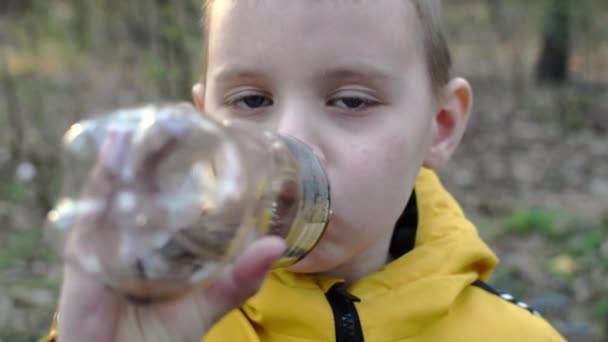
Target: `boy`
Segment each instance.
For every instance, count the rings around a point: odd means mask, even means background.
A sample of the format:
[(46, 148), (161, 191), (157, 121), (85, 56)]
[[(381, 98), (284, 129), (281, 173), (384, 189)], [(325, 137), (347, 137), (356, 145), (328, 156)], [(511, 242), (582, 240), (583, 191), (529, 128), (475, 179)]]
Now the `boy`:
[(468, 119), (473, 96), (466, 80), (449, 78), (450, 61), (441, 26), (438, 0), (282, 0), (218, 0), (208, 3), (206, 68), (203, 84), (194, 86), (194, 100), (200, 109), (221, 119), (248, 120), (306, 142), (323, 161), (331, 183), (333, 216), (322, 241), (306, 258), (286, 270), (267, 271), (283, 250), (283, 242), (275, 238), (265, 238), (256, 243), (209, 288), (194, 291), (173, 302), (143, 306), (123, 302), (97, 282), (70, 268), (66, 270), (59, 311), (58, 335), (62, 341), (195, 341), (204, 336), (204, 341), (558, 341), (564, 340), (544, 321), (523, 303), (509, 303), (507, 294), (500, 297), (484, 284), (497, 261), (430, 170), (446, 162), (460, 141)]

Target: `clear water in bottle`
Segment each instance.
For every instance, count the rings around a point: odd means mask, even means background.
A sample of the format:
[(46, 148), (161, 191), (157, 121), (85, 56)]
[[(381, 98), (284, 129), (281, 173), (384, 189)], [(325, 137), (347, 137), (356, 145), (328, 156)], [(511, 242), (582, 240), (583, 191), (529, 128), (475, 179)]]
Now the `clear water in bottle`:
[(306, 145), (293, 138), (262, 130), (254, 125), (220, 123), (201, 113), (189, 104), (163, 104), (120, 110), (74, 124), (65, 134), (63, 140), (63, 189), (55, 207), (48, 215), (46, 233), (48, 239), (66, 261), (96, 277), (117, 291), (129, 297), (141, 299), (160, 299), (177, 296), (192, 287), (206, 284), (227, 263), (231, 262), (253, 240), (267, 234), (279, 235), (287, 241), (288, 249), (276, 266), (285, 267), (298, 261), (312, 249), (323, 233), (330, 216), (329, 183), (319, 160)]

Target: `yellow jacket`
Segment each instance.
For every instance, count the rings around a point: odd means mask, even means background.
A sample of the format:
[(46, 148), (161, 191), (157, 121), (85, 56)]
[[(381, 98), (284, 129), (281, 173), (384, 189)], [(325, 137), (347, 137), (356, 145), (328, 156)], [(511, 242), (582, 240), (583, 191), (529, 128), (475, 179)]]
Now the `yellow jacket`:
[(413, 206), (404, 223), (416, 226), (402, 228), (414, 233), (411, 242), (414, 248), (405, 248), (405, 253), (382, 269), (362, 279), (345, 290), (340, 287), (341, 280), (294, 274), (283, 270), (276, 270), (267, 279), (260, 292), (239, 309), (234, 310), (217, 323), (202, 341), (207, 342), (242, 341), (279, 341), (292, 342), (315, 341), (455, 341), (535, 341), (565, 341), (562, 337), (534, 311), (510, 296), (496, 292), (484, 283), (497, 263), (497, 259), (478, 235), (475, 228), (465, 217), (457, 203), (444, 189), (433, 171), (422, 170), (416, 182)]
[[(292, 342), (315, 341), (356, 341), (362, 338), (358, 334), (359, 327), (365, 341), (510, 341), (564, 341), (562, 337), (535, 312), (505, 294), (496, 293), (484, 283), (497, 263), (497, 259), (478, 235), (473, 225), (467, 220), (456, 202), (443, 188), (433, 172), (422, 169), (416, 183), (416, 191), (418, 222), (414, 248), (380, 270), (355, 283), (345, 291), (329, 290), (335, 285), (341, 283), (340, 279), (315, 278), (279, 270), (272, 273), (259, 293), (238, 310), (234, 310), (215, 326), (203, 340), (204, 342), (229, 341), (277, 341)], [(353, 303), (356, 313), (348, 311)]]

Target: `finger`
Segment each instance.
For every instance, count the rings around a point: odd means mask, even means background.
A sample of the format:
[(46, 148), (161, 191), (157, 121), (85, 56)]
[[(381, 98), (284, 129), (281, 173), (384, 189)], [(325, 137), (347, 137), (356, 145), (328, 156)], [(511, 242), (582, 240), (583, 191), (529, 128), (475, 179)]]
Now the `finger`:
[[(285, 249), (285, 242), (277, 237), (267, 237), (253, 243), (234, 265), (228, 268), (210, 285), (194, 291), (172, 303), (165, 303), (162, 310), (158, 311), (160, 321), (165, 322), (168, 329), (177, 336), (201, 337), (207, 331), (223, 316), (240, 305), (247, 299), (257, 292), (269, 270)], [(193, 320), (197, 324), (192, 324)]]
[(120, 303), (113, 293), (103, 285), (80, 271), (68, 266), (65, 271), (59, 307), (58, 332), (62, 342), (94, 341), (110, 341), (114, 340), (119, 315)]
[(113, 131), (107, 133), (100, 145), (98, 154), (90, 174), (87, 184), (84, 185), (83, 197), (88, 198), (105, 199), (111, 196), (119, 181), (121, 173), (126, 161), (126, 155), (130, 138), (127, 132), (119, 131)]
[(137, 160), (136, 165), (138, 176), (153, 176), (163, 161), (173, 154), (191, 129), (190, 122), (185, 114), (189, 108), (183, 106), (178, 105), (160, 108), (160, 113), (153, 120), (149, 121), (144, 120), (142, 124), (138, 129), (135, 141), (134, 152), (134, 156)]
[(241, 304), (258, 291), (272, 266), (280, 257), (286, 248), (286, 244), (284, 240), (275, 236), (265, 237), (253, 243), (238, 259), (233, 266), (229, 267), (218, 279), (211, 284), (205, 293), (204, 301), (203, 305), (207, 306), (212, 309), (216, 313), (215, 317), (220, 317)]
[(99, 166), (109, 175), (116, 177), (121, 176), (128, 158), (128, 153), (132, 138), (132, 132), (128, 129), (117, 124), (109, 126), (107, 129), (106, 135), (100, 147), (99, 156)]
[(233, 285), (234, 284), (240, 287), (246, 283), (258, 280), (258, 286), (252, 286), (253, 291), (257, 291), (265, 277), (266, 273), (270, 270), (272, 266), (281, 256), (287, 247), (285, 241), (281, 238), (274, 236), (269, 236), (261, 239), (253, 243), (251, 247), (245, 251), (243, 255), (239, 257), (233, 267), (232, 274)]

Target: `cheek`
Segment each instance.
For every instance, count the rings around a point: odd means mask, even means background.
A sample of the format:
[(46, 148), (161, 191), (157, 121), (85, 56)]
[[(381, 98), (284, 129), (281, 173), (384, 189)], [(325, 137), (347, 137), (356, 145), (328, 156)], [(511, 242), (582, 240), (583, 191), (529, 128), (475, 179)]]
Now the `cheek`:
[(394, 224), (404, 207), (413, 185), (414, 180), (421, 163), (421, 155), (416, 139), (409, 139), (404, 132), (393, 133), (389, 132), (364, 139), (359, 138), (343, 140), (353, 142), (348, 144), (332, 143), (334, 148), (328, 156), (327, 166), (332, 188), (332, 205), (336, 222), (340, 223), (341, 229), (351, 230), (364, 235), (381, 234), (388, 230), (392, 230)]

